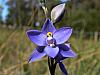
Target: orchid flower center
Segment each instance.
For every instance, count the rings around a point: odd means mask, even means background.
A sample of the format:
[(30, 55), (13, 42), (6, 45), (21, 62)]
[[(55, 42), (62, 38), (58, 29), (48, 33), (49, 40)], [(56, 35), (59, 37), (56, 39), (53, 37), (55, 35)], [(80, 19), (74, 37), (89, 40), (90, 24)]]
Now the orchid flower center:
[(52, 32), (48, 32), (47, 35), (47, 37), (52, 37), (53, 33), (52, 35)]
[(46, 40), (48, 45), (52, 47), (55, 47), (55, 43), (56, 43), (54, 38), (53, 37), (53, 33), (52, 32), (48, 32), (47, 35), (47, 40)]

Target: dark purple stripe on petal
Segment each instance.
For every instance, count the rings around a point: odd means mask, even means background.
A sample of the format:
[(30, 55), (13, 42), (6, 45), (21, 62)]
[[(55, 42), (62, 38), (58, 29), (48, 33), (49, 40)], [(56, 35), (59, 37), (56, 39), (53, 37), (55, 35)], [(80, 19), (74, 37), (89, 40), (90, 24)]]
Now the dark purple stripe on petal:
[(58, 49), (65, 51), (71, 50), (70, 49), (67, 45), (61, 44), (57, 46), (60, 48)]
[(44, 50), (45, 46), (37, 46), (37, 48), (36, 48), (38, 52), (42, 53)]
[(63, 57), (60, 52), (60, 50), (58, 54), (55, 58), (55, 59), (57, 63), (62, 61), (67, 58), (65, 57)]
[(29, 30), (25, 33), (29, 35), (34, 35), (32, 34), (37, 35), (41, 34), (41, 31), (37, 30)]

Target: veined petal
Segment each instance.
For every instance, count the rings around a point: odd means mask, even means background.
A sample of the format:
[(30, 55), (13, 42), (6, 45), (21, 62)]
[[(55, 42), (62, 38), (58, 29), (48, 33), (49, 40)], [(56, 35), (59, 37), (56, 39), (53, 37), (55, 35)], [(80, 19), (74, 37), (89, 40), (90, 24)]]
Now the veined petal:
[(40, 59), (46, 55), (46, 53), (44, 52), (41, 53), (39, 52), (35, 49), (31, 55), (29, 59), (29, 63), (36, 61)]
[(51, 46), (47, 46), (47, 48), (46, 46), (44, 50), (47, 54), (47, 55), (53, 58), (55, 58), (57, 55), (59, 51), (59, 48), (58, 47), (52, 48)]
[(70, 45), (71, 44), (67, 44), (65, 45), (69, 47), (69, 50), (68, 51), (60, 50), (60, 54), (61, 53), (63, 57), (73, 57), (73, 58), (77, 56), (75, 52), (71, 50)]
[(45, 38), (46, 40), (46, 35), (42, 34), (40, 31), (36, 30), (29, 30), (26, 32), (30, 40), (34, 43), (39, 46), (46, 46), (46, 41)]
[(61, 51), (62, 56), (65, 57), (73, 57), (73, 58), (77, 56), (75, 52), (71, 50), (67, 51)]
[(44, 34), (47, 34), (47, 32), (52, 32), (52, 33), (56, 31), (56, 30), (53, 24), (50, 20), (51, 19), (46, 19), (46, 20), (43, 26), (42, 31)]
[(70, 37), (72, 33), (72, 28), (68, 27), (65, 27), (61, 28), (55, 32), (53, 36), (55, 39), (57, 44), (61, 44), (67, 41)]
[(59, 49), (60, 49), (64, 51), (66, 51), (70, 50), (70, 47), (64, 44), (60, 44), (58, 45)]
[(68, 51), (61, 50), (61, 53), (63, 57), (73, 57), (73, 58), (77, 56), (75, 52), (71, 50), (70, 43), (66, 44), (65, 45), (70, 48), (69, 49)]

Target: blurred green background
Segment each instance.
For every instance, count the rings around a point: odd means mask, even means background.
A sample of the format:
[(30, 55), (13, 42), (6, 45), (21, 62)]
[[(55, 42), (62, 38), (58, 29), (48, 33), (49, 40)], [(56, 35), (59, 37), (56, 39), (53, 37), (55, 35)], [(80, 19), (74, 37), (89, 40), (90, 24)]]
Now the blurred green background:
[[(0, 75), (50, 75), (47, 63), (47, 57), (45, 57), (42, 59), (33, 63), (29, 64), (27, 64), (27, 61), (34, 48), (36, 47), (28, 38), (25, 33), (28, 29), (38, 29), (40, 30), (45, 20), (44, 12), (43, 11), (40, 5), (40, 2), (44, 1), (42, 0), (7, 0), (6, 3), (6, 4), (8, 7), (8, 15), (7, 15), (5, 20), (2, 19), (2, 15), (1, 15), (4, 8), (3, 7), (1, 3), (0, 8)], [(100, 75), (100, 0), (72, 0), (66, 3), (65, 14), (61, 22), (55, 24), (56, 28), (59, 28), (65, 26), (71, 26), (73, 29), (73, 33), (70, 39), (69, 40), (71, 44), (73, 51), (74, 51), (78, 54), (77, 58), (69, 58), (65, 60), (64, 59), (64, 64), (66, 64), (66, 67), (68, 71), (69, 75)], [(61, 3), (61, 1), (59, 0), (44, 0), (46, 1), (45, 5), (46, 5), (49, 11), (49, 15), (52, 9), (52, 8)], [(62, 74), (58, 66), (57, 65), (56, 71), (56, 75), (62, 75)]]

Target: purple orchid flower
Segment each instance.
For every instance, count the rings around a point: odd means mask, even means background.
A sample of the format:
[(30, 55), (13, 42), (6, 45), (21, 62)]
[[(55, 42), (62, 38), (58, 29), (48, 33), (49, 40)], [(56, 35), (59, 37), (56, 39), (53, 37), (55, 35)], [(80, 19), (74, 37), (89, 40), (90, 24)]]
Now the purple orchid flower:
[(62, 62), (62, 60), (64, 60), (66, 58), (72, 57), (76, 57), (76, 54), (71, 50), (69, 42), (68, 44), (64, 44), (70, 37), (72, 33), (72, 28), (70, 27), (64, 27), (57, 30), (56, 29), (50, 19), (46, 19), (46, 20), (41, 31), (37, 30), (29, 30), (26, 32), (30, 40), (37, 45), (38, 45), (36, 49), (35, 47), (35, 49), (31, 55), (29, 59), (29, 63), (33, 62), (40, 59), (46, 55), (47, 55), (50, 57), (48, 58), (55, 59), (56, 62), (60, 64), (59, 65), (61, 69), (64, 74), (64, 75), (68, 75), (68, 74)]

